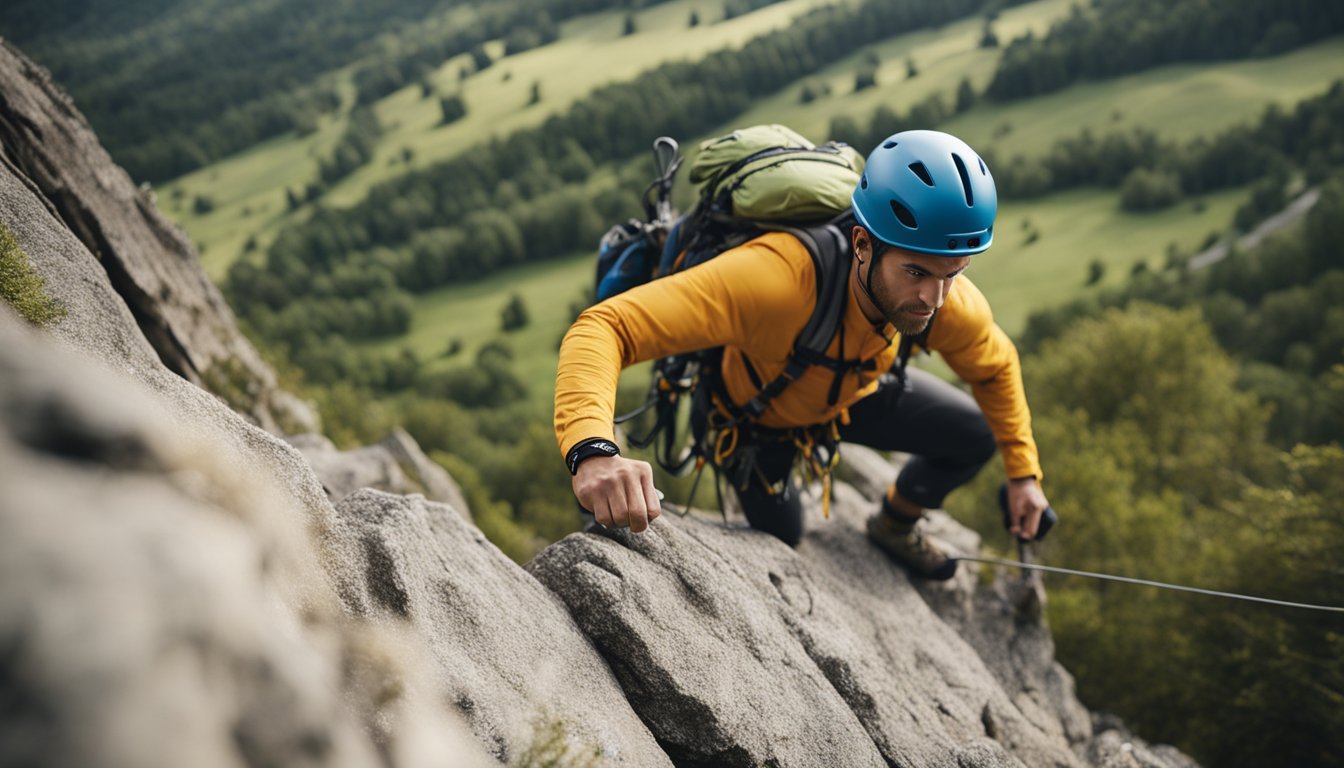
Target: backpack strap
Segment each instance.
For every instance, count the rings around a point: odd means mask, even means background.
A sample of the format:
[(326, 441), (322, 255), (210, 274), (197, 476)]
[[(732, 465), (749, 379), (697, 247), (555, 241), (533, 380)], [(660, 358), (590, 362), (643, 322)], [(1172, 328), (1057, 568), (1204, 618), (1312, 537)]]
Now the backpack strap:
[(815, 227), (800, 228), (763, 225), (763, 227), (791, 234), (803, 244), (812, 258), (816, 277), (817, 300), (813, 313), (795, 341), (794, 350), (781, 373), (763, 386), (757, 394), (741, 407), (750, 418), (759, 418), (772, 400), (813, 365), (822, 364), (835, 370), (838, 379), (851, 367), (858, 367), (862, 364), (856, 360), (854, 366), (833, 360), (825, 354), (831, 340), (841, 328), (844, 312), (848, 301), (849, 241), (841, 229), (833, 224), (826, 224)]

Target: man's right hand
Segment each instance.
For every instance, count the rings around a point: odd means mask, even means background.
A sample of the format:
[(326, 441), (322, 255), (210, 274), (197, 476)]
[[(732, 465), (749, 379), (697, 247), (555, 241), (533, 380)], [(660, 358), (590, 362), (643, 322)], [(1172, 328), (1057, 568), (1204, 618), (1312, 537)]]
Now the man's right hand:
[(658, 494), (653, 485), (651, 465), (647, 462), (618, 456), (596, 456), (583, 460), (572, 480), (575, 496), (583, 507), (593, 513), (598, 523), (610, 527), (629, 527), (633, 533), (643, 532), (651, 521), (657, 518), (661, 512)]

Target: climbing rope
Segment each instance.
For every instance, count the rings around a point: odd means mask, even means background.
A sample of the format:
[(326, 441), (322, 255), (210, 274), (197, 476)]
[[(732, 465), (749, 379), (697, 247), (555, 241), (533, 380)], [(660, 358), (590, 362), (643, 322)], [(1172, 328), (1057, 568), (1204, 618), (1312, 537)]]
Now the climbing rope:
[(1185, 586), (1134, 578), (1043, 565), (992, 558), (986, 558), (967, 556), (956, 556), (949, 559), (989, 564), (1092, 578), (1208, 595), (1283, 606), (1297, 608), (1344, 613), (1344, 607), (1327, 606), (1292, 602)]

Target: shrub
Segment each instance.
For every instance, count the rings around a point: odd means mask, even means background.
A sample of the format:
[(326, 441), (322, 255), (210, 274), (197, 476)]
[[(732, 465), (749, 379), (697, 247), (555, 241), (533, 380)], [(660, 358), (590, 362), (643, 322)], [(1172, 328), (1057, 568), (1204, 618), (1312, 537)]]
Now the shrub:
[(31, 324), (41, 327), (66, 315), (68, 311), (48, 294), (43, 278), (33, 271), (28, 258), (8, 228), (0, 223), (0, 296)]

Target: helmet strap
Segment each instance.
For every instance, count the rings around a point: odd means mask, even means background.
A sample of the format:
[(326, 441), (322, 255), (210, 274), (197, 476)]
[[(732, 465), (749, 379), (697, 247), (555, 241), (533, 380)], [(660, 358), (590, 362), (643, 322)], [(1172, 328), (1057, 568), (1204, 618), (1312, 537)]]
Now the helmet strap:
[[(870, 258), (868, 262), (868, 275), (859, 281), (859, 286), (873, 306), (882, 314), (882, 309), (874, 294), (872, 287), (873, 274), (877, 265), (878, 259), (882, 252), (877, 251), (877, 243), (871, 232), (868, 232), (870, 247)], [(858, 259), (860, 266), (864, 263), (862, 259)]]

